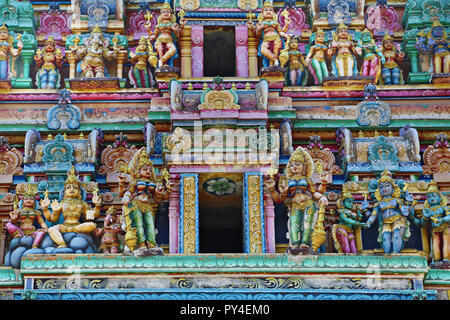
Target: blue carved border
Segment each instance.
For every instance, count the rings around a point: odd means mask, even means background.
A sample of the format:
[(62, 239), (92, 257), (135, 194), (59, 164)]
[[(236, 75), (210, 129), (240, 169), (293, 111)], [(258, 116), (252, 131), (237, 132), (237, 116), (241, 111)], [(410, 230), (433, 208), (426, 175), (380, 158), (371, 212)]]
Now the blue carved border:
[(184, 242), (184, 177), (195, 177), (195, 236), (195, 253), (199, 253), (199, 204), (198, 185), (199, 183), (198, 174), (180, 174), (180, 206), (179, 229), (179, 253), (184, 253), (184, 246), (183, 248)]
[(244, 175), (244, 180), (243, 187), (244, 185), (243, 203), (243, 215), (244, 247), (244, 253), (250, 253), (250, 235), (249, 216), (249, 212), (248, 207), (249, 209), (248, 188), (248, 177), (251, 175), (255, 175), (259, 176), (260, 184), (260, 208), (261, 230), (262, 253), (266, 253), (266, 246), (265, 227), (264, 212), (263, 189), (263, 178), (260, 172), (245, 172)]

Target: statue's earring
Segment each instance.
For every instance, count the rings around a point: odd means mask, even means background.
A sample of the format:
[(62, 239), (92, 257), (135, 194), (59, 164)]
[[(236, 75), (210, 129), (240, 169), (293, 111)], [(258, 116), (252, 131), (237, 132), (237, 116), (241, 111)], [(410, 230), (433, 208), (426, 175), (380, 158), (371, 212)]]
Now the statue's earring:
[(80, 193), (78, 196), (79, 201), (80, 200), (82, 199), (82, 195)]
[(136, 176), (137, 180), (138, 179), (140, 178), (140, 174), (138, 173)]

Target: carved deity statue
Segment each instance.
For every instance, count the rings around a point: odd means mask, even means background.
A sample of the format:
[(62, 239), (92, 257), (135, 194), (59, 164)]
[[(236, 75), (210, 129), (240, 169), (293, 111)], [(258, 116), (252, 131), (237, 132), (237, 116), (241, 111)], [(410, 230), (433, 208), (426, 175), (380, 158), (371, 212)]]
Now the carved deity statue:
[(432, 73), (434, 69), (433, 66), (433, 60), (428, 51), (427, 39), (427, 35), (423, 30), (419, 32), (418, 32), (416, 36), (416, 42), (414, 46), (419, 52), (419, 71), (421, 72), (425, 72)]
[(278, 184), (279, 193), (275, 189), (275, 182), (271, 176), (265, 183), (266, 186), (276, 203), (282, 203), (288, 198), (292, 201), (289, 205), (289, 246), (288, 250), (293, 253), (300, 252), (308, 252), (312, 244), (313, 231), (317, 222), (319, 205), (325, 206), (328, 204), (328, 200), (323, 194), (327, 185), (323, 182), (317, 190), (314, 184), (311, 180), (314, 170), (315, 165), (309, 153), (303, 147), (298, 147), (292, 154), (286, 167), (286, 175), (280, 177)]
[(111, 41), (114, 43), (113, 50), (108, 50), (108, 40), (104, 38), (103, 33), (100, 27), (97, 26), (92, 29), (91, 35), (84, 41), (82, 46), (78, 46), (79, 39), (75, 38), (75, 46), (71, 47), (71, 51), (77, 60), (81, 60), (80, 68), (83, 78), (105, 78), (105, 60), (111, 60), (116, 58), (119, 50), (114, 39)]
[(158, 55), (158, 68), (160, 69), (165, 66), (173, 67), (173, 61), (178, 55), (177, 48), (175, 43), (177, 38), (179, 38), (179, 34), (185, 23), (184, 18), (180, 18), (180, 24), (176, 24), (176, 17), (171, 8), (169, 3), (165, 2), (161, 9), (159, 17), (154, 31), (151, 30), (151, 26), (149, 22), (145, 24), (151, 41), (155, 41), (154, 44), (155, 49)]
[[(400, 253), (404, 247), (404, 243), (410, 236), (410, 232), (409, 228), (410, 222), (406, 219), (414, 212), (413, 203), (413, 197), (405, 189), (404, 199), (402, 196), (402, 191), (391, 176), (390, 172), (385, 170), (378, 181), (378, 187), (375, 192), (375, 197), (377, 201), (374, 206), (369, 218), (367, 222), (369, 226), (378, 218), (379, 230), (378, 228), (379, 235), (377, 241), (381, 243), (385, 253)], [(366, 198), (362, 204), (363, 210), (367, 209), (369, 204)]]
[(393, 39), (390, 35), (386, 34), (382, 41), (382, 53), (385, 58), (385, 62), (382, 64), (381, 75), (382, 80), (385, 85), (398, 85), (402, 83), (402, 75), (400, 70), (399, 65), (403, 60), (405, 55), (403, 52), (398, 51), (394, 44)]
[(13, 47), (14, 38), (9, 34), (8, 28), (4, 23), (0, 28), (0, 79), (7, 79), (11, 77), (10, 72), (9, 64), (10, 54), (15, 57), (19, 56), (22, 50), (23, 46), (21, 39), (22, 35), (20, 33), (17, 37), (18, 42), (17, 43), (17, 49)]
[(374, 40), (371, 33), (368, 29), (364, 29), (364, 30), (361, 34), (361, 43), (357, 45), (361, 48), (363, 57), (363, 62), (361, 72), (362, 76), (370, 76), (374, 78), (373, 82), (375, 85), (378, 81), (381, 73), (381, 64), (385, 64), (385, 58), (382, 53), (379, 49)]
[(280, 66), (279, 55), (283, 47), (283, 42), (282, 38), (287, 39), (287, 35), (286, 33), (290, 23), (291, 19), (286, 16), (285, 25), (282, 29), (278, 21), (278, 17), (271, 2), (266, 0), (263, 5), (261, 13), (258, 16), (258, 21), (255, 26), (252, 21), (248, 21), (247, 24), (250, 29), (256, 31), (256, 36), (261, 38), (257, 54), (263, 58), (263, 67), (276, 66)]
[[(95, 193), (92, 200), (95, 206), (94, 210), (83, 200), (81, 184), (75, 174), (75, 169), (72, 165), (65, 183), (63, 193), (63, 198), (61, 202), (55, 199), (50, 203), (49, 197), (45, 197), (40, 203), (45, 217), (48, 221), (57, 222), (62, 213), (65, 222), (50, 227), (48, 232), (51, 238), (58, 246), (58, 248), (65, 248), (67, 245), (62, 236), (63, 233), (72, 232), (88, 234), (94, 231), (96, 224), (92, 221), (100, 215), (101, 198)], [(81, 223), (80, 220), (83, 214), (87, 222)], [(48, 208), (51, 203), (52, 213)]]
[(99, 249), (104, 253), (110, 253), (114, 254), (119, 253), (120, 241), (118, 236), (123, 233), (121, 228), (120, 217), (117, 212), (112, 205), (106, 212), (106, 216), (104, 220), (104, 228), (96, 228), (94, 232), (95, 236), (101, 237), (101, 245)]
[(314, 45), (310, 47), (309, 52), (307, 56), (305, 61), (309, 68), (314, 78), (315, 84), (318, 85), (322, 84), (324, 78), (329, 76), (327, 65), (325, 60), (325, 56), (328, 48), (325, 42), (325, 33), (319, 28), (315, 34)]
[[(9, 234), (14, 238), (20, 238), (26, 236), (30, 236), (34, 238), (32, 248), (38, 248), (48, 230), (48, 228), (42, 216), (42, 212), (37, 209), (38, 205), (35, 198), (36, 194), (31, 188), (28, 187), (18, 205), (14, 204), (14, 211), (10, 213), (10, 220), (6, 223), (6, 228)], [(42, 227), (37, 230), (34, 225), (36, 221)]]
[[(303, 55), (300, 51), (298, 47), (299, 43), (299, 38), (294, 36), (288, 36), (288, 40), (285, 46), (286, 48), (281, 51), (280, 56), (280, 60), (282, 68), (286, 63), (287, 65), (286, 79), (285, 84), (293, 86), (303, 86), (307, 83), (308, 74), (306, 68), (306, 63)], [(286, 61), (282, 61), (282, 56), (286, 56)]]
[(345, 24), (341, 23), (337, 28), (337, 33), (333, 32), (333, 39), (329, 45), (329, 48), (327, 52), (328, 56), (332, 57), (332, 74), (337, 77), (338, 76), (354, 76), (358, 75), (357, 61), (356, 60), (355, 55), (361, 55), (363, 50), (355, 45), (349, 32), (348, 28)]
[(144, 251), (149, 248), (149, 254), (161, 254), (163, 249), (157, 248), (155, 226), (155, 217), (158, 206), (160, 202), (167, 199), (172, 186), (168, 181), (165, 185), (157, 182), (155, 173), (152, 162), (149, 158), (145, 146), (135, 153), (126, 171), (130, 174), (130, 182), (127, 189), (125, 186), (125, 175), (119, 175), (119, 195), (122, 196), (123, 211), (123, 215), (125, 219), (126, 229), (125, 241), (130, 250), (134, 251), (135, 244)]
[(56, 48), (56, 44), (54, 39), (50, 36), (45, 42), (45, 45), (43, 49), (38, 49), (34, 57), (38, 71), (36, 77), (36, 84), (39, 89), (54, 89), (59, 87), (60, 75), (57, 69), (62, 66), (64, 61), (64, 57), (60, 49)]
[(338, 223), (334, 224), (332, 228), (332, 236), (336, 250), (340, 253), (357, 253), (355, 234), (355, 230), (359, 228), (368, 228), (368, 224), (363, 222), (363, 212), (356, 207), (352, 194), (344, 187), (342, 191), (342, 196), (337, 202), (337, 210), (339, 215), (339, 219)]
[(443, 25), (439, 21), (435, 21), (432, 25), (431, 30), (428, 34), (427, 44), (428, 48), (432, 55), (433, 59), (434, 69), (434, 73), (450, 73), (450, 44), (447, 39), (447, 34), (444, 30)]
[(421, 219), (414, 218), (414, 222), (420, 227), (424, 227), (427, 223), (431, 222), (432, 238), (432, 245), (433, 259), (435, 262), (442, 259), (446, 260), (450, 260), (450, 209), (447, 205), (447, 198), (439, 192), (437, 185), (433, 180), (429, 184), (427, 191), (427, 198), (425, 201)]
[(130, 69), (129, 73), (130, 83), (136, 88), (148, 88), (153, 87), (153, 78), (150, 66), (154, 68), (156, 67), (158, 59), (151, 43), (149, 38), (141, 37), (134, 53), (131, 50), (129, 53), (130, 61), (133, 65)]

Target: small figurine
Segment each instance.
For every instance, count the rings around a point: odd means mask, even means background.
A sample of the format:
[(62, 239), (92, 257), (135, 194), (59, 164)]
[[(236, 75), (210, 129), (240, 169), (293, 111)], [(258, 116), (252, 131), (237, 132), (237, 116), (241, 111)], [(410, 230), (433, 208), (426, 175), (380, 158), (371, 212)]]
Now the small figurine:
[(354, 76), (358, 75), (357, 61), (356, 60), (355, 55), (362, 55), (362, 49), (354, 45), (351, 35), (349, 33), (348, 27), (344, 23), (340, 23), (336, 30), (337, 34), (333, 31), (333, 39), (329, 46), (327, 53), (328, 56), (332, 57), (332, 73), (335, 77), (350, 76)]
[(60, 49), (56, 48), (56, 44), (54, 39), (50, 36), (45, 42), (45, 45), (42, 52), (41, 48), (37, 50), (34, 58), (37, 68), (39, 69), (36, 76), (36, 84), (39, 89), (52, 89), (59, 88), (60, 75), (57, 69), (62, 66), (64, 61), (64, 57)]
[(11, 77), (10, 73), (9, 62), (10, 58), (9, 54), (16, 58), (21, 53), (23, 46), (21, 39), (22, 35), (18, 33), (17, 40), (17, 50), (13, 46), (14, 39), (9, 33), (8, 27), (4, 23), (0, 28), (0, 79), (7, 79)]
[[(404, 189), (405, 196), (402, 200), (400, 187), (396, 184), (389, 171), (385, 170), (378, 181), (378, 187), (375, 192), (375, 197), (377, 201), (373, 209), (372, 213), (367, 221), (369, 227), (377, 218), (379, 225), (379, 235), (377, 241), (381, 243), (385, 253), (400, 253), (404, 247), (404, 243), (410, 236), (410, 232), (409, 227), (410, 223), (406, 218), (414, 212), (413, 203), (413, 197)], [(366, 210), (369, 204), (366, 198), (362, 204), (362, 209)]]
[(282, 38), (287, 39), (287, 35), (286, 33), (291, 20), (287, 15), (285, 19), (285, 25), (282, 30), (272, 4), (269, 0), (266, 0), (263, 5), (261, 13), (258, 16), (258, 21), (255, 26), (251, 20), (246, 23), (251, 30), (256, 30), (256, 36), (261, 38), (257, 54), (263, 58), (263, 67), (276, 66), (281, 65), (278, 59), (280, 52), (283, 47), (283, 43)]
[(382, 65), (381, 76), (384, 85), (398, 85), (402, 83), (402, 75), (400, 70), (399, 65), (403, 60), (405, 55), (403, 52), (398, 51), (394, 44), (393, 39), (390, 35), (386, 34), (382, 41), (382, 51), (385, 61)]
[(432, 181), (429, 184), (427, 191), (427, 198), (425, 201), (421, 219), (414, 218), (414, 222), (420, 227), (424, 227), (431, 219), (432, 237), (432, 243), (433, 259), (435, 262), (442, 259), (446, 260), (450, 260), (450, 234), (449, 230), (450, 222), (450, 209), (447, 205), (447, 198), (439, 192), (436, 182)]
[[(28, 187), (19, 203), (14, 205), (14, 210), (10, 214), (10, 219), (6, 225), (6, 229), (13, 238), (20, 238), (26, 236), (30, 236), (34, 238), (32, 248), (38, 248), (48, 230), (48, 228), (42, 216), (42, 212), (37, 209), (37, 202), (35, 198), (35, 193)], [(42, 228), (37, 230), (34, 225), (36, 220)]]
[(149, 66), (155, 68), (158, 60), (156, 54), (153, 50), (153, 47), (149, 38), (141, 37), (134, 53), (131, 50), (129, 54), (130, 58), (130, 62), (134, 65), (130, 69), (129, 73), (130, 83), (136, 88), (148, 88), (153, 87), (153, 76)]
[(305, 61), (309, 68), (309, 69), (313, 76), (315, 81), (315, 84), (318, 85), (322, 84), (324, 78), (329, 76), (328, 70), (325, 59), (325, 55), (328, 47), (325, 43), (325, 33), (319, 28), (315, 34), (314, 45), (310, 47), (310, 49)]
[[(48, 221), (57, 222), (61, 214), (63, 214), (64, 222), (50, 227), (48, 232), (51, 238), (58, 246), (58, 248), (65, 248), (67, 245), (62, 236), (63, 233), (72, 232), (88, 234), (94, 231), (96, 224), (92, 221), (100, 215), (101, 198), (95, 193), (92, 199), (96, 209), (92, 210), (90, 207), (82, 198), (81, 184), (75, 174), (75, 169), (72, 165), (65, 183), (63, 193), (63, 198), (60, 203), (56, 199), (51, 202), (52, 213), (48, 209), (50, 202), (49, 198), (45, 197), (40, 203), (45, 217)], [(82, 213), (88, 222), (80, 223), (80, 220)]]
[[(148, 251), (149, 254), (162, 254), (162, 249), (158, 248), (156, 243), (155, 220), (156, 211), (159, 203), (164, 200), (168, 199), (168, 195), (171, 190), (171, 183), (167, 181), (166, 185), (161, 184), (157, 185), (156, 176), (154, 170), (152, 161), (150, 160), (145, 147), (143, 147), (135, 153), (128, 167), (127, 172), (130, 173), (130, 182), (127, 190), (125, 187), (125, 175), (119, 175), (119, 195), (122, 196), (123, 214), (126, 224), (126, 231), (125, 240), (130, 239), (130, 243), (135, 241), (137, 236), (137, 246), (144, 251)], [(130, 246), (128, 242), (127, 245), (133, 252), (134, 243)]]
[(434, 66), (434, 73), (450, 73), (450, 44), (447, 40), (447, 34), (444, 30), (442, 25), (439, 21), (435, 21), (432, 25), (431, 30), (428, 34), (427, 45), (430, 52), (432, 53)]
[(178, 58), (177, 48), (175, 42), (179, 36), (180, 29), (183, 28), (185, 23), (184, 18), (180, 18), (180, 24), (176, 24), (176, 18), (172, 11), (170, 4), (165, 2), (161, 9), (157, 22), (157, 24), (154, 31), (152, 32), (150, 23), (148, 21), (145, 25), (146, 28), (151, 41), (155, 41), (154, 46), (158, 56), (158, 68), (160, 69), (165, 66), (173, 67), (173, 59)]
[(95, 236), (101, 237), (101, 245), (99, 249), (104, 253), (110, 253), (114, 254), (119, 253), (120, 241), (118, 235), (123, 233), (120, 222), (120, 215), (116, 214), (118, 213), (112, 205), (106, 212), (106, 216), (104, 220), (104, 228), (96, 228), (94, 232)]
[(78, 46), (79, 39), (75, 39), (75, 46), (71, 47), (71, 51), (77, 60), (81, 60), (79, 68), (84, 78), (105, 78), (105, 66), (104, 59), (111, 60), (117, 57), (118, 51), (117, 43), (114, 43), (112, 51), (108, 50), (109, 45), (108, 40), (104, 38), (103, 33), (100, 27), (98, 25), (92, 29), (91, 34), (84, 42), (82, 46)]
[(368, 29), (364, 29), (361, 35), (361, 42), (358, 46), (361, 48), (363, 56), (363, 61), (361, 73), (364, 76), (370, 76), (374, 78), (373, 82), (374, 84), (378, 83), (379, 77), (381, 73), (381, 64), (385, 64), (385, 59), (382, 53), (379, 49), (372, 37), (371, 33)]
[[(309, 153), (303, 147), (298, 147), (291, 156), (286, 167), (286, 175), (280, 177), (278, 185), (279, 193), (275, 189), (275, 181), (271, 176), (265, 183), (266, 187), (272, 195), (273, 199), (276, 203), (283, 203), (288, 197), (292, 200), (289, 206), (289, 245), (288, 249), (291, 253), (308, 252), (312, 244), (311, 239), (314, 228), (318, 218), (318, 209), (320, 205), (326, 206), (328, 202), (327, 198), (323, 195), (326, 185), (322, 183), (317, 191), (314, 184), (311, 180), (314, 170), (315, 165)], [(315, 203), (318, 201), (319, 206)]]
[(338, 223), (333, 225), (332, 230), (332, 236), (336, 250), (340, 253), (357, 253), (355, 234), (355, 230), (359, 228), (368, 228), (368, 224), (363, 222), (362, 223), (363, 213), (354, 205), (354, 199), (351, 193), (344, 187), (342, 191), (342, 196), (337, 202), (337, 210), (339, 214), (339, 219)]
[[(306, 83), (308, 74), (306, 70), (306, 63), (303, 55), (300, 51), (298, 47), (299, 43), (299, 37), (292, 37), (288, 35), (288, 39), (285, 46), (286, 48), (281, 51), (279, 58), (282, 68), (287, 63), (288, 66), (286, 74), (286, 85), (295, 86), (304, 86)], [(286, 61), (282, 61), (282, 56), (286, 56)]]

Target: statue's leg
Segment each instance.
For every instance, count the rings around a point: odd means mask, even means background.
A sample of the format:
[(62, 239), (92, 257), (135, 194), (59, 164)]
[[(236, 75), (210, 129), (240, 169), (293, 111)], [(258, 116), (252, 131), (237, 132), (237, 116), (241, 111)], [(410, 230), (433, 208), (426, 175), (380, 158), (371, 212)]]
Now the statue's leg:
[(356, 241), (354, 233), (351, 233), (349, 236), (349, 243), (350, 249), (350, 253), (357, 253), (356, 242)]
[(145, 247), (145, 242), (146, 240), (144, 226), (142, 215), (141, 211), (135, 210), (131, 212), (132, 222), (133, 220), (133, 226), (135, 226), (136, 227), (138, 240), (139, 247)]
[(443, 72), (446, 73), (450, 73), (450, 53), (446, 55), (443, 59), (444, 60), (443, 65), (443, 70), (444, 68)]
[(441, 252), (440, 246), (441, 240), (441, 234), (438, 232), (433, 232), (432, 240), (433, 250), (433, 256), (435, 261), (440, 261), (442, 257)]
[(157, 43), (159, 44), (155, 44), (155, 49), (157, 53), (158, 57), (158, 67), (161, 68), (164, 64), (162, 58), (164, 55), (164, 51), (163, 44), (161, 43)]
[(32, 248), (38, 248), (40, 244), (44, 238), (45, 234), (45, 232), (41, 231), (35, 231), (33, 234), (34, 240), (32, 246)]
[(104, 66), (95, 66), (97, 67), (93, 67), (96, 79), (97, 78), (103, 78), (105, 77), (104, 70)]
[(276, 59), (275, 55), (272, 52), (269, 48), (270, 42), (266, 41), (262, 43), (261, 50), (261, 54), (265, 57), (270, 60), (270, 64), (271, 66), (275, 64), (274, 63)]
[(95, 230), (96, 224), (93, 222), (86, 222), (74, 227), (75, 232), (82, 233), (86, 233), (86, 234), (90, 233)]
[(443, 232), (443, 259), (446, 260), (450, 260), (450, 234), (449, 227), (447, 227)]
[(154, 219), (154, 217), (151, 211), (149, 211), (144, 213), (143, 217), (146, 228), (147, 233), (146, 234), (147, 245), (149, 248), (156, 247)]
[(40, 83), (40, 88), (43, 89), (47, 89), (48, 83), (48, 71), (46, 70), (42, 70), (39, 75)]
[(341, 230), (339, 228), (336, 234), (338, 240), (341, 247), (342, 252), (345, 253), (350, 253), (350, 247), (347, 235), (343, 234)]
[(435, 73), (441, 73), (442, 71), (442, 60), (440, 56), (438, 55), (434, 55), (434, 69)]
[(338, 76), (343, 76), (347, 75), (346, 71), (347, 69), (347, 65), (345, 62), (346, 58), (341, 57), (337, 56), (339, 57), (336, 57), (335, 62), (337, 68), (338, 74)]
[(115, 245), (111, 246), (110, 250), (112, 254), (116, 254), (119, 253), (119, 247), (118, 245)]
[(6, 228), (10, 235), (15, 238), (19, 238), (24, 236), (23, 231), (17, 226), (10, 222), (9, 221), (6, 225)]
[(47, 87), (49, 89), (55, 89), (56, 87), (56, 83), (58, 76), (57, 72), (55, 70), (51, 70), (46, 74), (48, 74), (48, 78)]
[(293, 209), (293, 214), (292, 212), (289, 219), (290, 229), (290, 244), (293, 246), (297, 246), (300, 244), (300, 240), (299, 236), (301, 228), (301, 213), (299, 209)]
[(148, 88), (152, 87), (150, 86), (149, 75), (148, 69), (144, 69), (141, 71), (142, 77), (143, 84), (142, 82), (143, 87)]
[(313, 229), (313, 221), (315, 209), (313, 205), (311, 205), (306, 208), (304, 215), (304, 220), (303, 218), (304, 223), (302, 233), (303, 231), (302, 238), (302, 244), (304, 244), (310, 246), (311, 242), (311, 236)]
[(346, 76), (353, 76), (353, 72), (354, 62), (353, 58), (351, 56), (347, 56), (343, 59), (345, 59), (344, 66), (345, 71), (346, 69)]
[(367, 76), (371, 75), (370, 72), (370, 64), (371, 60), (365, 60), (363, 61), (362, 70), (362, 74), (363, 76)]
[(318, 60), (314, 59), (312, 59), (311, 62), (312, 69), (314, 70), (316, 78), (317, 78), (318, 83), (316, 83), (316, 85), (321, 84), (323, 81), (323, 72), (321, 72), (321, 64)]
[(94, 73), (92, 69), (92, 67), (87, 67), (83, 74), (85, 78), (94, 78)]
[(327, 62), (323, 61), (321, 62), (320, 63), (320, 67), (322, 72), (322, 76), (323, 78), (325, 77), (329, 77), (329, 74), (326, 63)]
[(136, 86), (139, 88), (142, 88), (142, 84), (140, 74), (140, 70), (135, 67), (133, 69), (133, 74), (135, 78), (136, 82)]
[(375, 57), (370, 60), (370, 76), (376, 77), (377, 73), (377, 71), (379, 64), (378, 59)]
[(174, 44), (172, 43), (167, 43), (167, 50), (164, 55), (164, 56), (161, 57), (161, 61), (162, 60), (164, 65), (166, 64), (168, 60), (174, 56), (176, 52), (176, 48)]
[(383, 235), (383, 242), (382, 246), (383, 246), (384, 253), (391, 253), (392, 235), (392, 233), (390, 232), (384, 232)]
[(387, 85), (391, 85), (393, 84), (392, 81), (391, 71), (393, 71), (393, 69), (386, 68), (382, 68), (382, 72), (381, 74), (383, 81), (384, 84)]
[(1, 62), (0, 60), (0, 79), (7, 79), (8, 77), (8, 62), (6, 60), (2, 60)]
[(393, 235), (393, 239), (392, 241), (393, 245), (392, 252), (395, 253), (400, 253), (403, 248), (403, 241), (402, 236), (404, 228), (402, 227), (403, 228), (398, 228), (394, 230)]
[(295, 70), (291, 70), (289, 74), (291, 83), (291, 86), (296, 86), (297, 84), (297, 71)]
[(68, 247), (67, 246), (67, 245), (63, 238), (61, 233), (60, 231), (61, 225), (57, 225), (53, 226), (48, 229), (48, 233), (50, 237), (58, 246), (58, 248)]
[(282, 48), (282, 43), (281, 38), (277, 38), (274, 40), (273, 49), (273, 55), (275, 59), (274, 62), (274, 64), (278, 66), (279, 65), (278, 56), (279, 58), (279, 53)]

